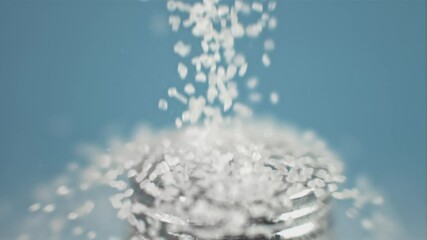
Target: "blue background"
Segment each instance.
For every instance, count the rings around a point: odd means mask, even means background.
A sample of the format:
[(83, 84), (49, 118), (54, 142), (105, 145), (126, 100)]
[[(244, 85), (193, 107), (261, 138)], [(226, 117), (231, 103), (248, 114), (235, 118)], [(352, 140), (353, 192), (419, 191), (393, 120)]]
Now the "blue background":
[[(179, 58), (172, 53), (173, 45), (178, 39), (167, 27), (167, 14), (164, 1), (4, 1), (0, 3), (0, 200), (5, 207), (0, 213), (0, 232), (5, 232), (9, 224), (14, 224), (12, 215), (23, 214), (30, 201), (29, 195), (34, 184), (57, 176), (76, 155), (76, 146), (86, 143), (104, 144), (110, 134), (129, 135), (140, 122), (159, 127), (172, 125), (172, 118), (157, 109), (158, 98), (166, 96), (166, 89), (177, 81), (176, 65)], [(366, 174), (385, 194), (386, 198), (403, 224), (410, 239), (425, 239), (426, 229), (426, 48), (425, 1), (410, 0), (388, 1), (354, 0), (320, 1), (279, 1), (277, 13), (279, 24), (275, 32), (267, 34), (276, 40), (276, 50), (271, 56), (273, 65), (268, 70), (252, 65), (249, 73), (258, 75), (261, 80), (260, 90), (264, 92), (274, 89), (281, 94), (281, 105), (272, 108), (267, 102), (255, 107), (258, 114), (267, 114), (302, 127), (316, 130), (344, 158), (350, 178)], [(248, 56), (253, 59), (260, 58), (260, 51), (255, 49)]]

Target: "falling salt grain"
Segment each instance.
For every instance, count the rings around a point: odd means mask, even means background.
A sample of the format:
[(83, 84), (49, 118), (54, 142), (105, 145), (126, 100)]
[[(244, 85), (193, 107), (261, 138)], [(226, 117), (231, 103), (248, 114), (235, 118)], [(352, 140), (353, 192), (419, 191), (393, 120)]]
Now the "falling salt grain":
[(277, 19), (273, 17), (274, 18), (271, 18), (268, 22), (268, 28), (271, 30), (275, 29), (277, 26)]
[(275, 47), (275, 44), (273, 40), (271, 39), (267, 39), (266, 41), (265, 39), (264, 45), (264, 49), (267, 51), (273, 51)]
[(191, 83), (187, 83), (189, 84), (186, 84), (184, 88), (184, 92), (188, 94), (189, 95), (193, 95), (195, 93), (195, 89), (193, 85)]
[(257, 2), (253, 2), (252, 5), (252, 9), (257, 12), (261, 12), (259, 13), (263, 12), (263, 5), (261, 3)]
[(265, 67), (269, 67), (271, 63), (269, 56), (265, 53), (262, 55), (262, 61)]
[(196, 75), (195, 80), (198, 82), (206, 82), (206, 75), (202, 72), (198, 72)]
[(248, 65), (249, 64), (245, 63), (240, 67), (239, 72), (240, 73), (238, 73), (240, 77), (243, 77), (246, 73), (248, 66)]
[(272, 92), (270, 95), (270, 99), (271, 103), (275, 105), (278, 104), (279, 100), (279, 96), (277, 92)]
[(248, 79), (247, 82), (247, 87), (250, 89), (255, 89), (258, 84), (258, 79), (254, 77), (252, 77)]
[(185, 79), (188, 73), (188, 69), (187, 68), (183, 63), (179, 63), (178, 66), (177, 70), (179, 75), (181, 79)]
[(191, 51), (191, 47), (190, 45), (186, 45), (184, 42), (180, 41), (176, 43), (174, 47), (174, 52), (178, 54), (179, 56), (184, 57), (188, 56), (189, 55)]

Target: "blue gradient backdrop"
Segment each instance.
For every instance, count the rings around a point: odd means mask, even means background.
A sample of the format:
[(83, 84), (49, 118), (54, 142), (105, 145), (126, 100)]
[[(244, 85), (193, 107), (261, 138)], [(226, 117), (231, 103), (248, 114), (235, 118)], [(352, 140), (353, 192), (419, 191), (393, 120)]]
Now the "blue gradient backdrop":
[[(136, 126), (142, 122), (158, 127), (172, 125), (171, 117), (157, 110), (157, 98), (165, 96), (166, 88), (177, 81), (176, 66), (178, 59), (172, 52), (172, 47), (177, 38), (166, 26), (166, 13), (163, 1), (80, 1), (0, 1), (0, 200), (4, 207), (0, 214), (0, 232), (6, 231), (14, 223), (13, 216), (24, 214), (34, 184), (52, 178), (62, 171), (68, 162), (76, 159), (75, 147), (84, 143), (104, 144), (110, 134), (129, 135)], [(383, 192), (412, 240), (425, 239), (426, 227), (426, 46), (425, 1), (409, 0), (376, 0), (304, 1), (279, 1), (277, 14), (279, 19), (278, 29), (269, 35), (276, 39), (277, 50), (272, 54), (272, 67), (268, 70), (253, 65), (249, 74), (257, 73), (261, 80), (261, 90), (276, 89), (281, 95), (281, 103), (277, 108), (265, 103), (256, 107), (258, 114), (269, 114), (280, 120), (316, 130), (345, 160), (350, 178), (363, 174), (368, 176)], [(250, 58), (259, 57), (259, 49), (248, 54)]]

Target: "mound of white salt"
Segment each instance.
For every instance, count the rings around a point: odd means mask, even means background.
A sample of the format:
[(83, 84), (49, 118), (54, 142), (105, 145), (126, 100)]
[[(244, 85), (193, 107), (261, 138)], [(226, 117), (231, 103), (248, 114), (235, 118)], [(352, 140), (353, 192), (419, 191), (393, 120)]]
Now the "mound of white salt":
[(111, 155), (114, 162), (127, 161), (129, 169), (121, 169), (121, 173), (127, 175), (133, 185), (127, 190), (112, 197), (113, 206), (119, 210), (119, 217), (127, 220), (136, 230), (136, 236), (143, 236), (152, 239), (175, 236), (192, 236), (204, 239), (220, 239), (231, 236), (260, 237), (270, 237), (278, 233), (284, 240), (299, 237), (312, 236), (328, 227), (330, 197), (344, 179), (340, 162), (321, 139), (311, 132), (300, 133), (291, 128), (267, 123), (243, 123), (236, 121), (225, 126), (208, 128), (200, 127), (191, 127), (181, 130), (172, 130), (148, 136), (145, 134), (131, 142), (117, 156)]

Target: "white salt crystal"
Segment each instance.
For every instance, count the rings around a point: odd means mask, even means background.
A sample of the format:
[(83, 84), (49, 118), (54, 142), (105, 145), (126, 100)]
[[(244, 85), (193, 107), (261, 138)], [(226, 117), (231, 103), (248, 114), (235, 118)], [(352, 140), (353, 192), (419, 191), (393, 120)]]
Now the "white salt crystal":
[(262, 25), (257, 23), (253, 24), (252, 24), (246, 27), (246, 32), (247, 36), (254, 38), (258, 37), (262, 31)]
[(186, 97), (177, 91), (174, 93), (176, 94), (170, 95), (175, 98), (179, 101), (184, 104), (187, 104), (188, 101)]
[(372, 200), (372, 202), (373, 204), (378, 205), (382, 205), (384, 202), (384, 200), (382, 196), (378, 196), (376, 197)]
[(202, 72), (198, 72), (195, 77), (195, 80), (198, 82), (206, 82), (206, 78), (207, 79), (205, 74)]
[(265, 67), (269, 67), (271, 63), (269, 56), (265, 53), (262, 55), (262, 61)]
[(87, 234), (87, 239), (95, 239), (97, 234), (95, 234), (97, 233), (93, 231), (89, 231)]
[(184, 64), (180, 62), (178, 65), (177, 70), (179, 75), (181, 79), (185, 79), (188, 73), (188, 69), (187, 68)]
[(70, 220), (76, 220), (79, 216), (77, 213), (73, 212), (72, 212), (68, 214), (67, 218)]
[(195, 93), (195, 89), (193, 85), (191, 83), (187, 83), (189, 84), (186, 84), (184, 88), (184, 92), (188, 94), (189, 95), (193, 95)]
[(180, 118), (176, 118), (175, 120), (175, 124), (178, 129), (182, 128), (183, 124)]
[(158, 108), (163, 111), (166, 111), (168, 108), (168, 104), (166, 100), (164, 99), (160, 99), (158, 103)]
[(252, 115), (252, 110), (248, 107), (247, 106), (240, 103), (235, 103), (233, 109), (239, 116), (244, 117), (251, 117)]
[(31, 212), (35, 212), (41, 209), (41, 205), (40, 203), (36, 203), (32, 205), (31, 205), (28, 210)]
[(268, 10), (270, 11), (274, 11), (276, 8), (277, 3), (274, 1), (270, 1), (268, 4)]
[(174, 87), (172, 87), (168, 89), (168, 96), (170, 97), (174, 97), (177, 93), (177, 89)]
[(72, 234), (75, 236), (80, 236), (83, 232), (83, 228), (81, 227), (74, 227), (72, 230)]
[(270, 95), (270, 99), (271, 103), (275, 105), (278, 104), (279, 100), (279, 96), (277, 92), (272, 92)]
[(275, 45), (274, 40), (270, 39), (266, 39), (268, 40), (265, 40), (264, 45), (264, 49), (267, 51), (273, 51), (275, 47)]
[(353, 208), (351, 208), (347, 210), (346, 213), (347, 217), (351, 218), (352, 219), (356, 217), (357, 217), (358, 213), (359, 214), (357, 209)]
[(237, 67), (233, 64), (229, 64), (227, 68), (226, 75), (226, 79), (230, 79), (229, 80), (235, 77), (235, 76), (237, 72)]
[(250, 89), (255, 89), (258, 84), (258, 79), (254, 77), (252, 77), (248, 79), (247, 82), (247, 87)]
[(368, 219), (363, 219), (361, 222), (363, 228), (367, 230), (372, 230), (374, 227), (374, 225), (372, 221)]
[(68, 187), (64, 185), (65, 186), (60, 186), (57, 190), (57, 194), (61, 196), (68, 195), (71, 191)]
[(175, 0), (168, 0), (167, 3), (167, 10), (170, 11), (175, 11), (176, 9), (176, 4)]
[(173, 15), (169, 17), (169, 24), (171, 25), (172, 31), (176, 32), (180, 29), (179, 28), (181, 21), (180, 17), (175, 15)]
[(237, 23), (233, 23), (235, 24), (232, 24), (231, 28), (231, 32), (233, 36), (233, 37), (238, 38), (239, 38), (243, 37), (245, 33), (245, 29), (244, 28), (241, 24)]
[(249, 64), (245, 63), (240, 67), (239, 72), (240, 73), (238, 73), (240, 77), (243, 77), (246, 73), (248, 66), (248, 65)]
[(178, 54), (179, 56), (184, 57), (188, 56), (190, 54), (191, 50), (191, 46), (184, 43), (185, 42), (180, 41), (176, 43), (174, 47), (174, 52)]
[(322, 189), (315, 189), (314, 193), (317, 198), (320, 198), (326, 194), (326, 191)]
[(49, 204), (47, 205), (43, 208), (43, 210), (44, 212), (49, 213), (53, 212), (55, 210), (55, 206), (53, 204)]
[(257, 12), (263, 12), (263, 7), (262, 3), (258, 2), (253, 2), (252, 5), (252, 9)]
[(256, 103), (261, 101), (262, 97), (263, 96), (259, 93), (250, 93), (249, 98), (250, 101)]
[(233, 60), (235, 65), (237, 66), (241, 66), (245, 64), (246, 63), (246, 59), (245, 59), (244, 55), (240, 54), (236, 54), (238, 55), (235, 55)]
[(272, 30), (276, 28), (277, 26), (277, 19), (273, 17), (268, 21), (268, 28)]

